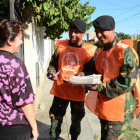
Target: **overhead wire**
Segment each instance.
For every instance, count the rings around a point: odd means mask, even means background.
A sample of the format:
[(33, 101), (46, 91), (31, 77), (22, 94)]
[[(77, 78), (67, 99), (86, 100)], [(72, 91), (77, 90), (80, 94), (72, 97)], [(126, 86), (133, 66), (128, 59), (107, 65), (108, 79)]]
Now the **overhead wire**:
[(137, 13), (136, 13), (128, 17), (116, 22), (116, 23), (120, 22), (119, 23), (127, 20), (138, 15), (140, 15), (140, 12), (139, 12)]
[[(97, 8), (98, 10), (110, 10), (110, 11), (113, 10), (113, 11), (117, 11), (117, 10), (125, 10), (125, 11), (122, 12), (116, 16), (115, 16), (115, 20), (116, 18), (123, 16), (131, 12), (132, 13), (134, 9), (139, 8), (140, 7), (140, 4), (137, 4), (129, 7), (117, 8), (116, 9), (101, 9), (99, 8), (99, 9)], [(122, 19), (122, 20), (116, 21), (116, 23), (122, 23), (123, 21), (124, 23), (131, 19), (134, 18), (140, 15), (140, 12), (138, 12), (131, 15), (129, 14), (130, 16), (127, 17)], [(126, 10), (126, 9), (128, 9)], [(119, 24), (120, 25), (120, 24)]]
[[(101, 0), (102, 3), (104, 1), (104, 4), (109, 4), (115, 6), (113, 5), (122, 6), (118, 3), (111, 2), (113, 1), (111, 0), (112, 1), (106, 0), (108, 1), (105, 0)], [(98, 0), (98, 1), (99, 1), (100, 0)]]
[(126, 7), (118, 8), (106, 9), (101, 9), (97, 7), (96, 9), (101, 10), (123, 10), (128, 9), (135, 8), (140, 6), (140, 4), (135, 4), (137, 5), (134, 5), (130, 7)]
[(140, 7), (140, 3), (139, 5), (128, 8), (125, 12), (122, 12), (116, 16), (115, 15), (116, 18), (124, 15), (124, 14), (128, 14), (129, 13), (138, 7), (139, 9)]
[[(109, 14), (109, 11), (113, 11), (111, 15), (114, 14), (112, 15), (116, 14), (116, 16), (112, 16), (115, 18), (116, 24), (119, 24), (116, 26), (122, 26), (122, 24), (124, 24), (128, 22), (132, 22), (133, 23), (125, 26), (125, 27), (132, 28), (136, 27), (139, 28), (139, 27), (135, 26), (139, 24), (134, 25), (134, 20), (139, 19), (140, 19), (140, 18), (138, 18), (140, 15), (139, 9), (137, 8), (140, 8), (140, 3), (139, 3), (132, 5), (131, 3), (131, 6), (126, 6), (127, 4), (125, 5), (124, 3), (122, 6), (122, 3), (112, 3), (112, 1), (106, 0), (102, 0), (103, 5), (107, 5), (108, 4), (110, 8), (107, 9), (101, 8), (96, 7), (96, 10), (101, 11), (108, 11)], [(111, 8), (112, 5), (112, 7), (116, 6), (116, 8)], [(101, 0), (97, 1), (99, 2)]]

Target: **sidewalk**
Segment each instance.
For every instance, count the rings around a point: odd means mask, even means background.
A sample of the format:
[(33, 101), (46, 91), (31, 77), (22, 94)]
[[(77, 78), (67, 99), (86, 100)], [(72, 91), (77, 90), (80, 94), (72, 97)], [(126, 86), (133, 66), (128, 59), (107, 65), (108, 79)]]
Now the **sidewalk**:
[[(49, 111), (50, 107), (52, 103), (53, 95), (50, 95), (49, 91), (50, 91), (53, 82), (45, 77), (43, 81), (42, 80), (43, 85), (40, 91), (38, 91), (39, 96), (38, 107), (36, 108), (36, 112), (37, 120), (39, 131), (39, 139), (37, 140), (49, 140), (49, 130), (50, 126)], [(81, 133), (79, 137), (78, 136), (78, 140), (100, 140), (100, 124), (98, 118), (85, 107), (86, 109), (86, 114), (84, 118), (81, 123)], [(64, 118), (62, 125), (62, 131), (59, 140), (70, 140), (69, 129), (71, 121), (70, 109), (68, 106), (67, 112)], [(140, 118), (136, 121), (134, 122), (134, 126), (140, 130)]]
[[(39, 94), (41, 94), (40, 97), (38, 108), (36, 109), (36, 113), (39, 130), (40, 135), (38, 140), (49, 140), (49, 130), (51, 122), (50, 123), (49, 114), (49, 110), (52, 103), (53, 95), (50, 95), (49, 92), (52, 86), (52, 81), (46, 78), (44, 78), (43, 85)], [(86, 109), (86, 114), (84, 118), (81, 123), (81, 133), (79, 137), (78, 136), (78, 140), (99, 140), (100, 138), (100, 124), (98, 118), (95, 116), (90, 112)], [(62, 126), (62, 131), (59, 140), (70, 140), (69, 129), (71, 121), (70, 109), (68, 106), (67, 112), (64, 118)]]

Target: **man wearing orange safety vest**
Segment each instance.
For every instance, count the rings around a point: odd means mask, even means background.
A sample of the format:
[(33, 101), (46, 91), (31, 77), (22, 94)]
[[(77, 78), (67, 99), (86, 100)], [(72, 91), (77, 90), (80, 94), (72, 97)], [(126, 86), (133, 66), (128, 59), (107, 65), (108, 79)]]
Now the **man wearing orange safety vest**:
[(138, 67), (139, 65), (137, 53), (135, 52), (130, 43), (124, 40), (120, 40), (115, 34), (115, 22), (112, 16), (104, 15), (99, 17), (93, 21), (93, 25), (95, 29), (96, 35), (100, 42), (103, 46), (101, 50), (97, 55), (95, 59), (95, 67), (98, 74), (102, 74), (102, 83), (94, 86), (90, 89), (91, 91), (87, 97), (85, 103), (92, 112), (99, 117), (101, 125), (101, 140), (125, 140), (125, 132), (128, 125), (136, 116), (138, 117), (140, 113), (140, 88), (138, 72)]
[(83, 87), (79, 86), (75, 86), (65, 81), (68, 81), (69, 76), (74, 75), (80, 75), (87, 74), (89, 69), (90, 63), (94, 56), (96, 50), (96, 46), (86, 43), (82, 40), (82, 38), (85, 34), (86, 29), (86, 25), (85, 22), (79, 19), (75, 19), (77, 20), (72, 21), (70, 25), (69, 34), (69, 40), (58, 40), (56, 44), (56, 50), (50, 62), (48, 69), (48, 78), (49, 78), (54, 81), (53, 86), (50, 92), (50, 93), (54, 95), (54, 97), (52, 105), (49, 112), (51, 121), (50, 135), (50, 139), (53, 140), (57, 140), (61, 132), (61, 125), (69, 103), (70, 103), (71, 111), (71, 123), (70, 130), (71, 140), (77, 140), (79, 133), (80, 135), (81, 129), (81, 121), (85, 114), (84, 104), (85, 94), (85, 90)]

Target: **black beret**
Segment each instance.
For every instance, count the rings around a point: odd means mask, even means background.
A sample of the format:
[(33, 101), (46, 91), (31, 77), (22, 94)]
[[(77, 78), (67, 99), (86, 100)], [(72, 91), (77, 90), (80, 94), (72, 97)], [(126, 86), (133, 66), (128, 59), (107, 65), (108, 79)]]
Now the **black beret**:
[(83, 20), (77, 19), (73, 20), (70, 24), (70, 28), (73, 28), (78, 30), (83, 33), (86, 31), (86, 24)]
[(113, 17), (112, 16), (104, 15), (105, 16), (101, 16), (97, 18), (93, 21), (93, 26), (96, 28), (98, 28), (105, 31), (109, 31), (114, 29), (115, 27), (115, 21)]

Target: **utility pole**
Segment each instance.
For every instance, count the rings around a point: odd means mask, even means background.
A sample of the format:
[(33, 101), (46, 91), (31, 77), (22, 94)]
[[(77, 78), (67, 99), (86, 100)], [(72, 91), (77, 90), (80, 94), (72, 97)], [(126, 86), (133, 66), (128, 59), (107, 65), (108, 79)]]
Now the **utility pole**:
[(9, 0), (10, 8), (10, 19), (13, 20), (15, 19), (14, 8), (14, 4), (15, 0)]

